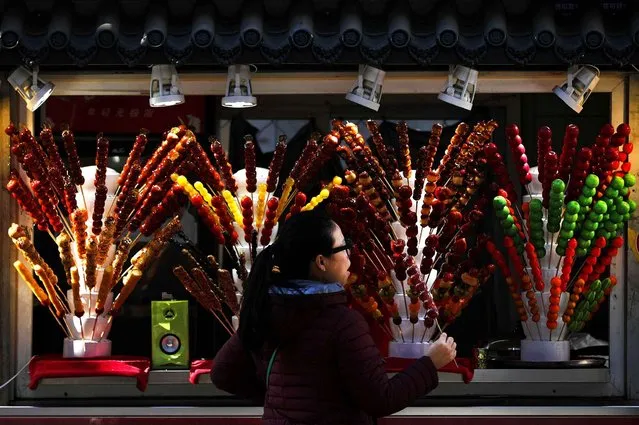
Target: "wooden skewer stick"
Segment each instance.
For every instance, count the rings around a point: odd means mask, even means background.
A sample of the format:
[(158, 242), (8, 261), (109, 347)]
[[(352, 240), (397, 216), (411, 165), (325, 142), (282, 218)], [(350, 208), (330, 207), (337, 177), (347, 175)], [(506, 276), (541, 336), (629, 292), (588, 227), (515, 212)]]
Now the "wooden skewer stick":
[(217, 314), (213, 309), (210, 309), (211, 313), (215, 316), (218, 321), (230, 335), (233, 335), (234, 333), (232, 330), (232, 328), (229, 328), (225, 321), (221, 320), (219, 316)]
[[(117, 202), (117, 192), (114, 196), (113, 201), (110, 206), (107, 212), (104, 216), (105, 217), (109, 217), (110, 213), (114, 206)], [(119, 186), (118, 189), (119, 191)], [(107, 196), (108, 198), (108, 195)]]
[(83, 190), (82, 186), (80, 184), (80, 190), (84, 205), (84, 209), (86, 209), (88, 211), (86, 200)]
[(142, 236), (141, 231), (132, 241), (131, 246), (133, 247), (135, 244), (140, 238)]
[(56, 288), (57, 294), (61, 299), (63, 302), (65, 309), (69, 314), (70, 312), (70, 310), (68, 305), (69, 303), (68, 299), (58, 284), (55, 284), (54, 287)]
[(562, 329), (561, 327), (558, 337), (558, 339), (560, 339), (564, 329), (566, 325), (566, 323), (565, 321), (562, 325)]
[(90, 340), (93, 341), (94, 336), (97, 323), (100, 315), (96, 314), (94, 321), (93, 330), (92, 328), (91, 336)]
[(62, 323), (59, 318), (54, 311), (51, 305), (49, 305), (49, 310), (56, 320), (57, 324), (58, 324), (64, 333), (66, 337), (67, 337), (71, 339), (71, 335), (67, 328)]
[(83, 341), (85, 341), (85, 337), (83, 328), (82, 317), (79, 317), (80, 322), (81, 336)]
[[(297, 189), (293, 189), (286, 200), (284, 200), (284, 206), (281, 211), (280, 215), (276, 217), (276, 222), (278, 221), (281, 216), (287, 209), (293, 201), (297, 195), (298, 191)], [(282, 202), (281, 198), (279, 202)]]
[[(435, 320), (436, 324), (440, 332), (440, 335), (443, 334), (443, 330), (440, 325), (438, 320)], [(455, 366), (459, 368), (459, 366), (455, 359), (453, 359)]]
[(106, 330), (112, 321), (113, 315), (114, 314), (109, 313), (109, 317), (103, 331), (102, 332), (98, 341), (99, 342), (101, 342), (104, 337), (104, 334)]
[(422, 335), (421, 340), (420, 342), (423, 343), (425, 338), (426, 333), (428, 329), (424, 325), (424, 330)]
[(541, 342), (542, 337), (541, 339), (541, 332), (539, 322), (535, 322), (538, 330), (539, 339)]
[(560, 267), (561, 262), (563, 258), (563, 256), (559, 256), (559, 260), (558, 260), (556, 268), (556, 272), (555, 277), (557, 277), (559, 275)]
[(61, 208), (57, 205), (55, 207), (59, 217), (60, 217), (62, 223), (65, 231), (69, 233), (71, 233), (70, 230), (71, 229), (70, 225), (67, 221), (65, 217), (62, 212)]
[(400, 325), (396, 325), (400, 334), (402, 341), (402, 343), (405, 343), (405, 341), (401, 326), (401, 323)]
[(47, 226), (47, 232), (57, 246), (56, 238), (55, 237), (49, 228)]
[(527, 321), (525, 322), (524, 323), (524, 324), (526, 327), (528, 331), (528, 334), (531, 335), (532, 338), (532, 334), (528, 325)]

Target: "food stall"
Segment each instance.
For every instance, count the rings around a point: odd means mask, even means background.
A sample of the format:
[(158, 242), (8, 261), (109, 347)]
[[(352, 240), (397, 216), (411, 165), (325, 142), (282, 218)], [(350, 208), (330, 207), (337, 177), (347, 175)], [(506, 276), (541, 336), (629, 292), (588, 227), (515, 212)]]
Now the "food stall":
[[(119, 3), (116, 14), (104, 12), (97, 2), (79, 2), (65, 12), (29, 1), (5, 13), (2, 42), (8, 78), (19, 63), (39, 71), (33, 79), (55, 84), (54, 94), (32, 113), (10, 84), (3, 84), (0, 111), (3, 127), (12, 122), (39, 137), (42, 125), (50, 125), (61, 150), (64, 123), (75, 133), (80, 165), (92, 165), (100, 148), (99, 133), (111, 140), (103, 167), (120, 173), (142, 128), (149, 130), (147, 157), (161, 144), (163, 133), (185, 123), (215, 165), (227, 158), (234, 171), (249, 167), (244, 155), (245, 134), (252, 134), (260, 167), (268, 168), (280, 135), (306, 142), (304, 127), (329, 135), (335, 119), (354, 122), (363, 138), (374, 140), (376, 130), (365, 122), (370, 119), (396, 131), (399, 121), (406, 121), (411, 139), (427, 145), (437, 122), (446, 130), (440, 144), (443, 151), (461, 120), (472, 126), (495, 119), (497, 126), (489, 140), (499, 148), (512, 181), (518, 184), (520, 168), (510, 155), (508, 124), (517, 123), (531, 165), (536, 165), (539, 127), (552, 127), (558, 154), (566, 126), (572, 122), (580, 128), (579, 146), (593, 146), (602, 125), (628, 123), (631, 129), (639, 128), (635, 106), (639, 85), (633, 64), (636, 35), (630, 2), (600, 2), (586, 8), (578, 2), (489, 2), (386, 2), (360, 1), (355, 7), (339, 2), (303, 2), (282, 6), (267, 2), (179, 2), (169, 2), (166, 9), (145, 0)], [(205, 423), (256, 423), (262, 409), (233, 398), (214, 387), (205, 372), (194, 380), (194, 361), (211, 359), (227, 337), (225, 326), (233, 328), (232, 317), (216, 319), (174, 277), (170, 254), (150, 267), (154, 282), (142, 282), (109, 325), (112, 356), (134, 356), (155, 363), (141, 366), (144, 378), (129, 376), (44, 376), (34, 385), (34, 357), (62, 353), (64, 335), (48, 311), (34, 303), (33, 294), (10, 265), (20, 257), (11, 238), (3, 236), (0, 337), (2, 383), (18, 375), (1, 393), (0, 415), (13, 424), (63, 415), (66, 422), (84, 423), (95, 417), (114, 421), (175, 422), (188, 416)], [(469, 422), (561, 421), (632, 423), (639, 391), (639, 334), (636, 225), (631, 219), (624, 228), (625, 244), (610, 261), (609, 273), (618, 281), (598, 317), (595, 340), (607, 342), (608, 348), (596, 353), (606, 360), (587, 367), (530, 367), (521, 363), (480, 365), (476, 362), (492, 348), (485, 343), (506, 340), (504, 351), (515, 350), (507, 341), (524, 338), (531, 330), (519, 323), (502, 271), (495, 271), (479, 297), (451, 326), (451, 333), (467, 345), (465, 356), (475, 361), (470, 381), (458, 373), (440, 372), (440, 387), (415, 405), (379, 423), (425, 420), (455, 421), (460, 417)], [(188, 303), (186, 367), (167, 367), (154, 361), (153, 304), (171, 298)], [(601, 70), (591, 95), (581, 96), (584, 110), (577, 114), (552, 92), (576, 74), (567, 67), (591, 63)], [(184, 104), (152, 109), (154, 77), (147, 66), (174, 63)], [(196, 248), (224, 260), (227, 252), (209, 248), (217, 243), (193, 201), (182, 223), (183, 231)], [(449, 64), (464, 64), (466, 69), (478, 69), (470, 98), (471, 112), (437, 98), (459, 76)], [(233, 92), (230, 84), (239, 72), (227, 65), (251, 63), (249, 92), (239, 94), (258, 105), (239, 111), (222, 106)], [(9, 192), (2, 191), (2, 229), (14, 224), (30, 226), (30, 217), (19, 209)], [(3, 181), (9, 181), (14, 164), (9, 135), (0, 146)], [(380, 72), (373, 78), (367, 72), (385, 70), (379, 96), (356, 92), (365, 79), (381, 87)], [(36, 250), (57, 252), (45, 232), (33, 230)], [(48, 20), (49, 33), (37, 36), (29, 29), (36, 19)], [(528, 21), (527, 16), (536, 16), (534, 28), (520, 33), (511, 28)], [(607, 31), (609, 21), (623, 22), (627, 36)], [(80, 333), (105, 325), (75, 320)], [(625, 158), (633, 175), (639, 162), (632, 149)], [(378, 110), (343, 97), (349, 93), (377, 105)], [(215, 134), (224, 153), (219, 158), (208, 139)], [(487, 231), (494, 239), (504, 238), (499, 222)], [(24, 20), (24, 27), (9, 26), (8, 16)], [(308, 201), (322, 193), (316, 188), (308, 190)], [(480, 13), (483, 19), (480, 30), (471, 24)], [(150, 243), (154, 237), (148, 233), (135, 242)], [(401, 138), (382, 132), (384, 143)], [(187, 24), (188, 31), (174, 25), (170, 18)], [(533, 194), (522, 183), (516, 194)], [(86, 22), (92, 22), (90, 36), (86, 35)], [(266, 175), (259, 174), (258, 183), (266, 183)], [(117, 191), (109, 186), (109, 200)], [(574, 21), (582, 24), (573, 34)], [(137, 19), (145, 25), (131, 25)]]

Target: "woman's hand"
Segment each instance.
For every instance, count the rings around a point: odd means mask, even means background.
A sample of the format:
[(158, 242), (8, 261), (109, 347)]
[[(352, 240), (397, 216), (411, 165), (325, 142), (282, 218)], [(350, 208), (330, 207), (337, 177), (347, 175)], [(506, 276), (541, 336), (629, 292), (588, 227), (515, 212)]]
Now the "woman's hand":
[(446, 333), (442, 333), (438, 339), (431, 346), (427, 354), (430, 358), (437, 369), (439, 369), (452, 361), (456, 356), (456, 344), (452, 337), (448, 337)]

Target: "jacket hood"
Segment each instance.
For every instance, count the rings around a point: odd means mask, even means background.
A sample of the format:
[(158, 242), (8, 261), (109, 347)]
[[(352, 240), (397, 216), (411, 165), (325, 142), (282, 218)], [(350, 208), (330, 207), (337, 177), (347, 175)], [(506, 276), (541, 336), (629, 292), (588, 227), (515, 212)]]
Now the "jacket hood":
[(328, 307), (341, 304), (346, 304), (347, 298), (344, 287), (338, 283), (325, 283), (307, 280), (290, 280), (285, 285), (271, 287), (269, 291), (271, 300), (270, 331), (273, 340), (280, 344), (285, 343), (296, 337), (303, 330)]

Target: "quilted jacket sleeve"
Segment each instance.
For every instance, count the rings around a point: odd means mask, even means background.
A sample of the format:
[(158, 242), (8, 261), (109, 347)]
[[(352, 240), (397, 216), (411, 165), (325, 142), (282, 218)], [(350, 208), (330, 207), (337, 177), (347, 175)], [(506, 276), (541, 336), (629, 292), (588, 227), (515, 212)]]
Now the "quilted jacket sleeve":
[(339, 372), (343, 383), (352, 398), (363, 411), (372, 416), (377, 417), (386, 416), (396, 412), (412, 404), (418, 397), (422, 396), (436, 388), (438, 384), (438, 377), (436, 369), (429, 357), (423, 357), (414, 362), (411, 366), (390, 378), (386, 374), (383, 364), (383, 359), (370, 334), (368, 326), (363, 317), (357, 311), (349, 310), (339, 322), (337, 333), (337, 345)]
[(245, 398), (254, 399), (258, 401), (263, 402), (265, 390), (264, 384), (257, 378), (255, 364), (253, 359), (249, 352), (245, 350), (237, 333), (228, 340), (216, 355), (211, 373), (211, 378), (216, 387), (222, 390)]

